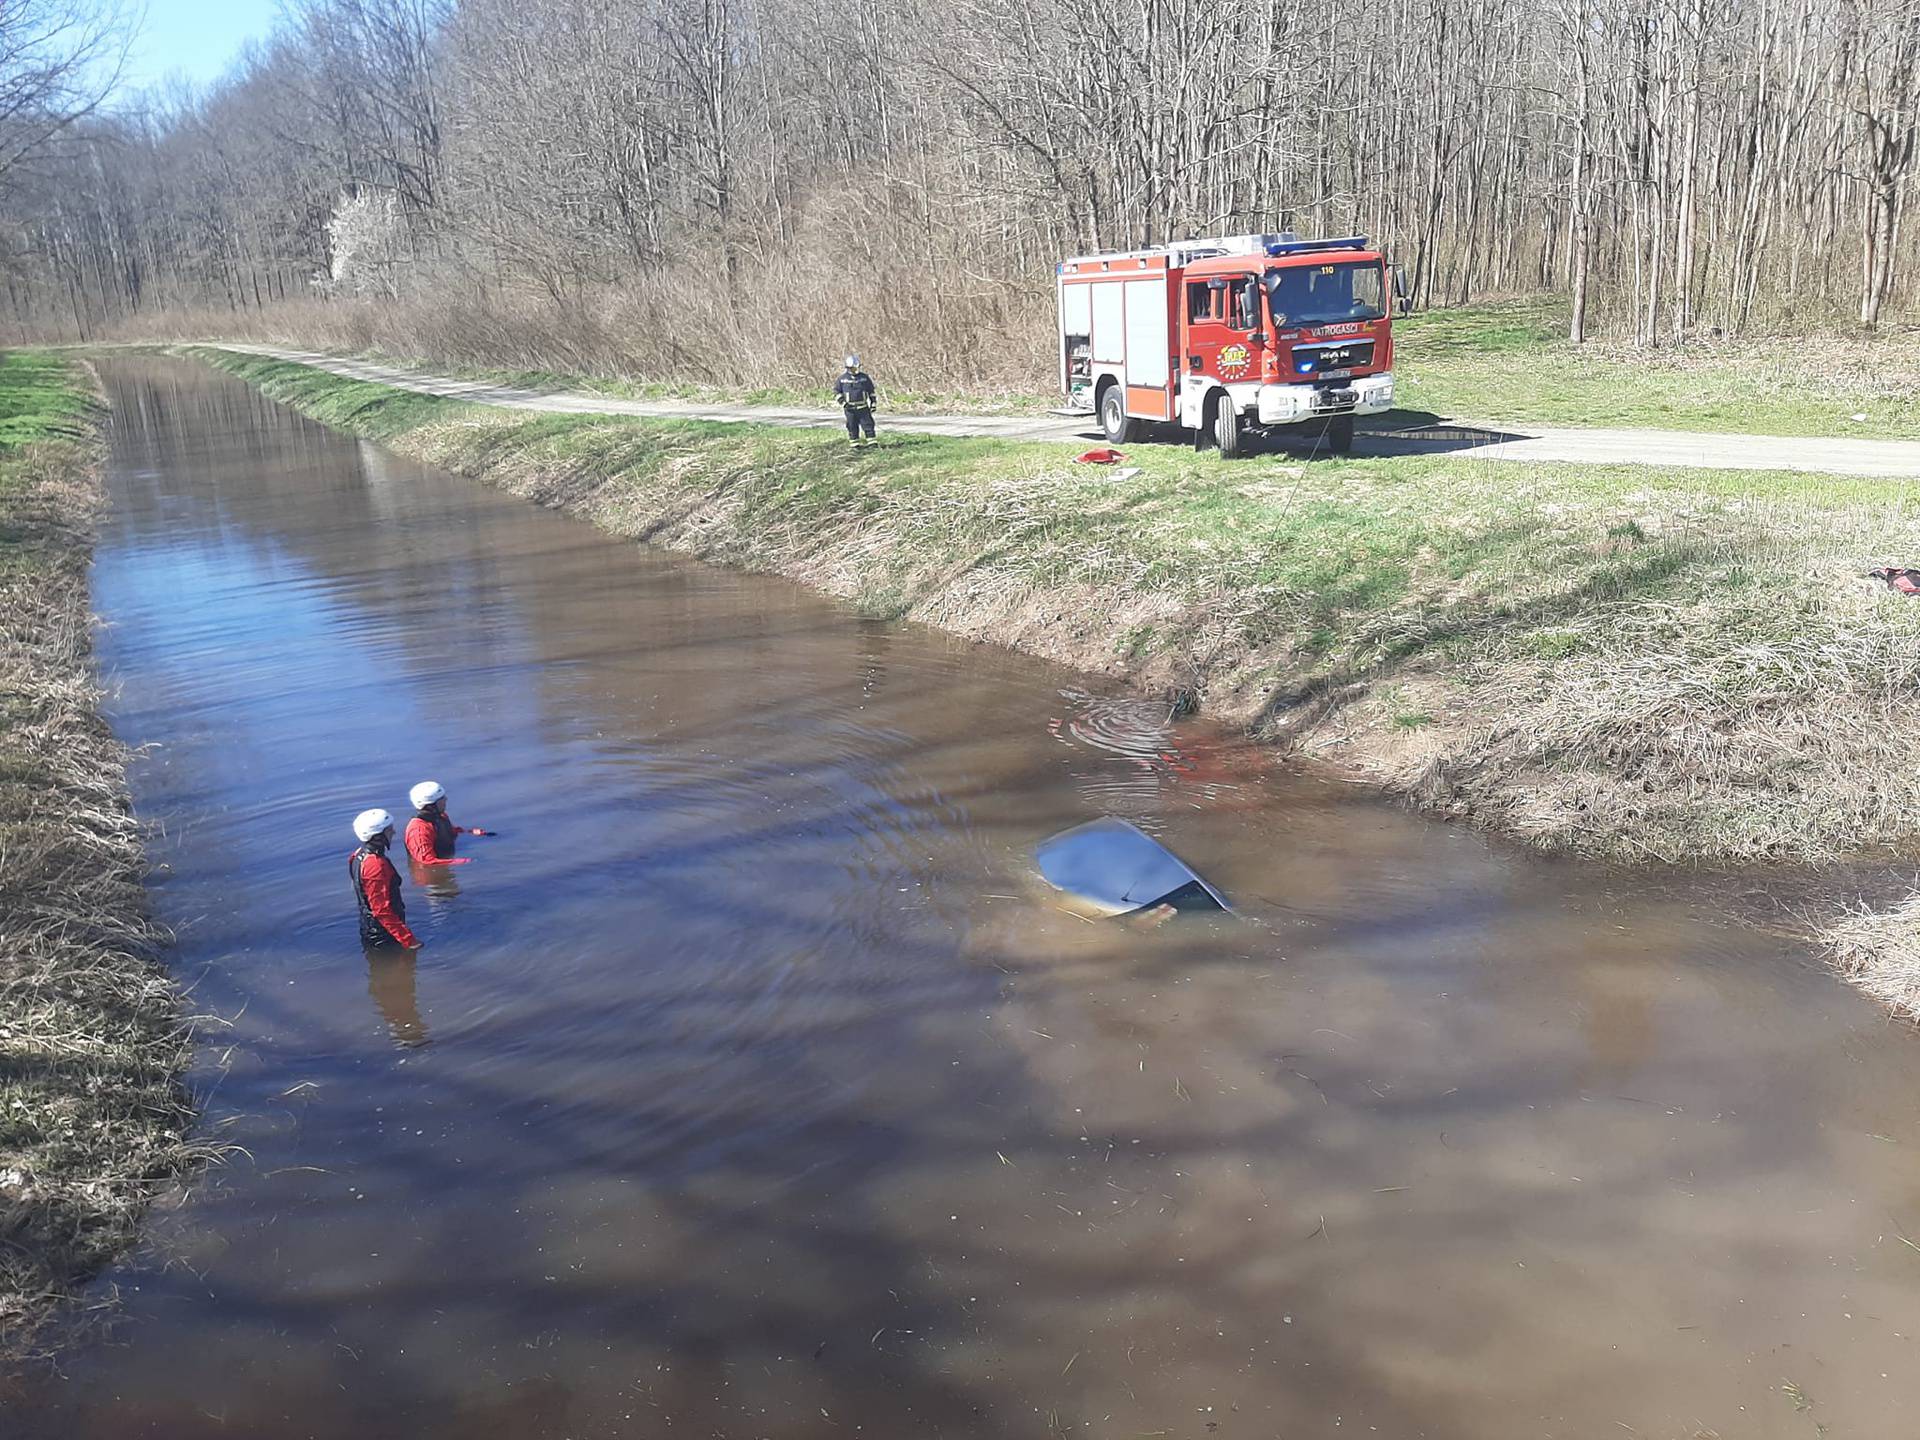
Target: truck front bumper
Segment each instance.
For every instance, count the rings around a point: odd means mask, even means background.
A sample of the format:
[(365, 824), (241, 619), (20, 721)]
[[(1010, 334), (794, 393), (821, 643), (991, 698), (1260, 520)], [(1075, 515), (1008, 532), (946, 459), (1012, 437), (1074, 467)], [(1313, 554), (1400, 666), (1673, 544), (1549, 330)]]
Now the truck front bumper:
[(1392, 408), (1394, 390), (1392, 373), (1385, 372), (1342, 383), (1327, 385), (1296, 384), (1260, 386), (1257, 400), (1257, 414), (1261, 425), (1288, 425), (1343, 414), (1365, 415), (1383, 413)]

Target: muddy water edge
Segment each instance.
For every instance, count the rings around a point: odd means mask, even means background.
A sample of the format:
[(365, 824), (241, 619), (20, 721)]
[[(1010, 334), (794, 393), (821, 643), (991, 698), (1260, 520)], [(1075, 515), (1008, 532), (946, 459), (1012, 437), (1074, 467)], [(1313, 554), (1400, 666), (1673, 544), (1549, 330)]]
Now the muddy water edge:
[[(145, 750), (132, 779), (167, 873), (154, 896), (198, 1005), (229, 1021), (200, 1057), (209, 1128), (247, 1153), (157, 1226), (115, 1334), (7, 1393), (8, 1434), (70, 1437), (1005, 1436), (1895, 1436), (1920, 1432), (1920, 1044), (1794, 948), (1732, 925), (1688, 882), (1547, 862), (1287, 769), (1209, 727), (1085, 689), (1073, 673), (913, 627), (867, 623), (795, 587), (663, 556), (329, 432), (190, 362), (124, 359), (100, 366), (115, 407), (112, 494), (93, 577), (117, 732)], [(1122, 814), (1158, 833), (1241, 904), (1241, 918), (1137, 932), (1063, 914), (1031, 882), (1032, 843), (1093, 814)], [(448, 784), (456, 821), (499, 828), (454, 879), (407, 885), (419, 959), (361, 955), (345, 875), (348, 817), (428, 775)]]

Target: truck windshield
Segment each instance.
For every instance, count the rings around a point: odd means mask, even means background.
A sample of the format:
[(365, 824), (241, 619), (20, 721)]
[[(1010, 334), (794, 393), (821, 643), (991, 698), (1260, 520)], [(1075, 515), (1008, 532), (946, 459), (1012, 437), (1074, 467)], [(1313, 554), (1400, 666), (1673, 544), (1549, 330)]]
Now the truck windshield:
[(1294, 265), (1267, 270), (1263, 281), (1272, 321), (1276, 328), (1379, 319), (1386, 314), (1382, 266), (1376, 261)]

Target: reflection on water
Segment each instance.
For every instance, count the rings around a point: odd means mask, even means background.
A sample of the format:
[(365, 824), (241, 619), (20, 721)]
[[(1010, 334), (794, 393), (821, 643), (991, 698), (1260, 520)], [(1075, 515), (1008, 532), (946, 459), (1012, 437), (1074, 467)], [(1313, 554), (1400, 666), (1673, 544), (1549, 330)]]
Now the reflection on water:
[[(571, 1436), (1414, 1436), (1885, 1437), (1920, 1433), (1910, 1365), (1920, 1312), (1920, 1095), (1920, 1046), (1795, 952), (1705, 920), (1685, 883), (1540, 863), (1269, 764), (1249, 746), (1022, 658), (849, 616), (785, 584), (689, 565), (340, 439), (190, 365), (126, 360), (103, 367), (115, 404), (114, 500), (95, 570), (116, 727), (147, 751), (134, 778), (168, 872), (155, 894), (199, 1006), (229, 1021), (200, 1076), (213, 1128), (246, 1152), (155, 1227), (154, 1261), (127, 1271), (125, 1324), (8, 1398), (7, 1436), (501, 1440)], [(349, 817), (429, 774), (457, 777), (461, 810), (502, 828), (454, 887), (408, 885), (421, 956), (360, 956), (342, 873)], [(1242, 916), (1134, 931), (1049, 904), (1029, 858), (1040, 839), (1105, 812), (1137, 821), (1233, 899)]]
[(424, 865), (405, 856), (407, 873), (418, 894), (422, 896), (428, 906), (435, 907), (454, 900), (461, 894), (459, 876), (461, 867)]
[(403, 1048), (418, 1048), (429, 1044), (428, 1032), (420, 1014), (417, 992), (417, 953), (394, 947), (367, 947), (364, 951), (368, 965), (368, 992), (386, 1023), (395, 1044)]

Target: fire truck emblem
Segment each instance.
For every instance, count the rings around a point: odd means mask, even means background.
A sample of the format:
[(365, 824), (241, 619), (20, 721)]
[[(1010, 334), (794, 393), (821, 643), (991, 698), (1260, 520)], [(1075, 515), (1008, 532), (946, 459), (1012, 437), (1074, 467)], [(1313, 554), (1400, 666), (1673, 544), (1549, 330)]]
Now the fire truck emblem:
[(1218, 357), (1218, 364), (1221, 377), (1228, 380), (1237, 380), (1245, 376), (1250, 370), (1252, 358), (1249, 347), (1243, 343), (1234, 343), (1222, 348)]

